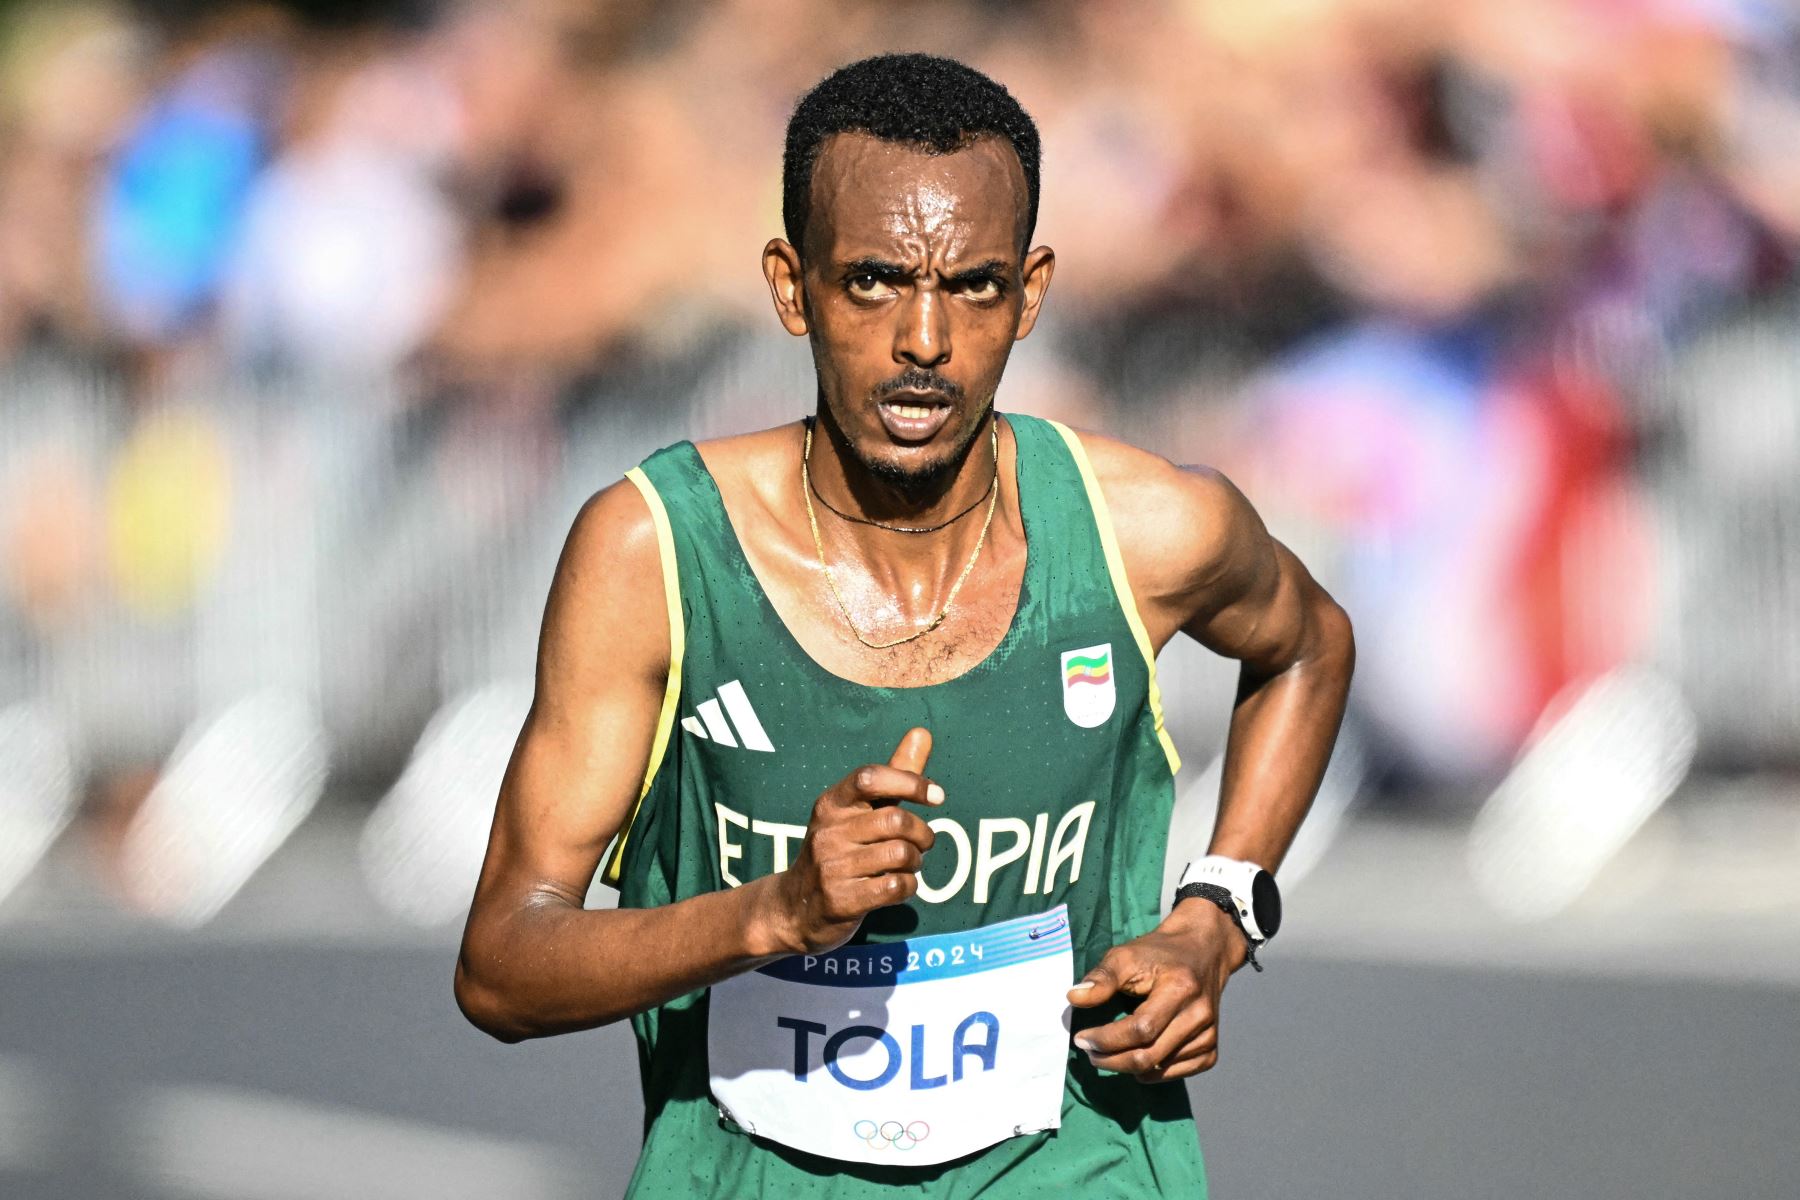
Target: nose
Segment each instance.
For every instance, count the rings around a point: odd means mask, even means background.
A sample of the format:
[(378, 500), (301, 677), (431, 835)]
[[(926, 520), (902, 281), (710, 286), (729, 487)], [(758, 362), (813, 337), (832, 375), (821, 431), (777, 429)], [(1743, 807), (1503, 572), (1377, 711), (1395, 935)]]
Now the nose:
[(894, 361), (924, 368), (932, 368), (949, 360), (951, 355), (951, 334), (943, 296), (934, 287), (915, 287), (900, 306), (894, 346)]

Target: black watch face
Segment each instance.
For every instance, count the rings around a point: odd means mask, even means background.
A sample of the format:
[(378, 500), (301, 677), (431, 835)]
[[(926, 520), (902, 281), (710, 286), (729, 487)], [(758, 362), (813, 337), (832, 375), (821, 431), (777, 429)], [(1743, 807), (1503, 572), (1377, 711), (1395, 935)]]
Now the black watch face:
[(1259, 870), (1252, 879), (1252, 910), (1255, 921), (1265, 940), (1272, 938), (1278, 930), (1281, 920), (1281, 902), (1279, 890), (1271, 874)]

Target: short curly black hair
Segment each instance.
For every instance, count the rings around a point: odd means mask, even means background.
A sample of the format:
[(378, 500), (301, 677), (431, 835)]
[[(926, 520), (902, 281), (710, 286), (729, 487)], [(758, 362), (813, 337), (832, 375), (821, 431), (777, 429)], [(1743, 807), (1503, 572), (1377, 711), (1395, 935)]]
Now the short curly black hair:
[(844, 66), (820, 82), (799, 101), (787, 126), (783, 175), (783, 220), (788, 240), (799, 249), (809, 215), (814, 167), (824, 144), (834, 133), (857, 132), (943, 154), (955, 152), (981, 136), (1005, 137), (1018, 155), (1027, 186), (1027, 216), (1022, 234), (1023, 246), (1029, 246), (1038, 213), (1040, 144), (1036, 124), (1004, 86), (959, 61), (931, 55), (910, 53), (873, 56)]

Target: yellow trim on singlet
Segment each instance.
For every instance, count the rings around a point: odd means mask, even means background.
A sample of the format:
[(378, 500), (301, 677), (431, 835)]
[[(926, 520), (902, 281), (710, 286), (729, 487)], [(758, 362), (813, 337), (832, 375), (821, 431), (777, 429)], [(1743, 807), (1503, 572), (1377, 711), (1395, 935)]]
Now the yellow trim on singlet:
[(666, 753), (678, 710), (685, 639), (677, 562), (672, 529), (665, 506), (655, 486), (641, 468), (634, 467), (625, 474), (643, 496), (652, 516), (661, 566), (670, 637), (669, 666), (663, 701), (640, 794), (627, 821), (616, 837), (602, 877), (606, 884), (617, 886), (622, 876), (624, 852), (639, 812)]
[(1166, 729), (1156, 671), (1155, 653), (1137, 607), (1108, 507), (1085, 449), (1075, 433), (1060, 422), (1049, 420), (1050, 424), (1065, 441), (1080, 473), (1096, 523), (1114, 590), (1138, 647), (1145, 660), (1148, 672), (1148, 698), (1158, 739), (1167, 757), (1172, 774), (1180, 770), (1180, 758), (1172, 739)]

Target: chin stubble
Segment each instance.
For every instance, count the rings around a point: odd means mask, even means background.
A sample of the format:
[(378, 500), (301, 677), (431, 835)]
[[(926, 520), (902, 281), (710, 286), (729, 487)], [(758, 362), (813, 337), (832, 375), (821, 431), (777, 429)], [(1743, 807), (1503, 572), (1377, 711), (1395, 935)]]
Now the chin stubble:
[[(963, 465), (980, 435), (984, 422), (977, 421), (950, 453), (938, 461), (911, 468), (887, 460), (870, 460), (857, 453), (857, 458), (869, 473), (891, 487), (909, 502), (923, 503), (937, 498)], [(985, 410), (991, 420), (991, 410)]]

